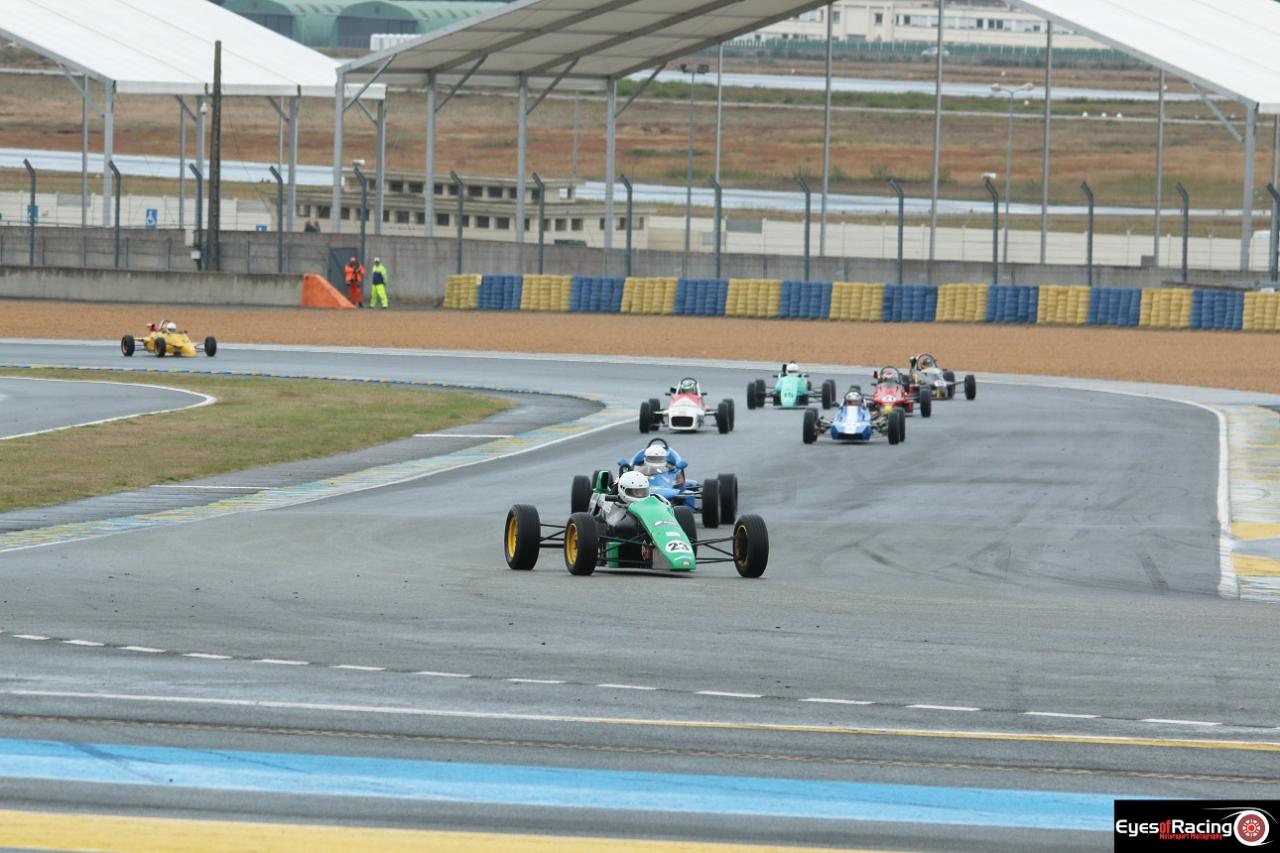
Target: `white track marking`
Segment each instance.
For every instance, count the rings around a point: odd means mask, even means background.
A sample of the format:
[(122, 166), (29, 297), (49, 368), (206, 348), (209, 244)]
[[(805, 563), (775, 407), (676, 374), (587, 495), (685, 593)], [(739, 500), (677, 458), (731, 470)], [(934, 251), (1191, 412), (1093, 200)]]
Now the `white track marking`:
[(1145, 723), (1172, 725), (1201, 726), (1220, 726), (1220, 722), (1177, 719), (1157, 718), (1146, 718), (1138, 721)]
[(306, 666), (311, 663), (307, 661), (284, 659), (265, 658), (254, 660), (251, 662), (271, 665), (292, 666)]
[(811, 697), (799, 700), (800, 702), (848, 705), (865, 706), (878, 704), (872, 701), (860, 700), (835, 699), (831, 698)]
[(190, 658), (206, 660), (231, 660), (232, 656), (206, 653), (185, 653), (181, 656)]
[(51, 639), (46, 636), (30, 634), (13, 634), (12, 636), (19, 639), (35, 641), (43, 641)]
[(141, 653), (154, 654), (162, 654), (166, 652), (166, 650), (157, 648), (132, 645), (120, 647), (121, 650), (130, 651)]
[(428, 434), (414, 434), (413, 438), (442, 438), (446, 439), (450, 438), (465, 439), (506, 439), (513, 438), (514, 434), (489, 434), (445, 433), (432, 433)]
[(473, 678), (471, 674), (458, 673), (434, 671), (419, 671), (413, 674), (425, 676), (448, 678)]
[(556, 685), (565, 684), (566, 682), (562, 680), (536, 679), (529, 678), (507, 678), (503, 680), (511, 683), (526, 684), (533, 684)]
[(333, 665), (328, 668), (332, 669), (367, 672), (384, 672), (386, 667), (354, 665)]
[(696, 695), (713, 696), (718, 697), (735, 698), (754, 699), (763, 698), (762, 694), (739, 693), (733, 692), (711, 691), (696, 691)]
[(106, 644), (98, 642), (75, 639), (69, 639), (67, 640), (62, 640), (61, 642), (68, 645), (88, 647), (102, 647)]
[(39, 382), (59, 382), (113, 385), (166, 390), (198, 397), (201, 401), (190, 405), (94, 420), (68, 425), (4, 436), (0, 436), (0, 441), (12, 440), (74, 429), (82, 427), (98, 425), (153, 415), (165, 414), (208, 406), (217, 402), (215, 397), (186, 389), (165, 385), (130, 382), (118, 382), (106, 380), (88, 380), (50, 379), (38, 377), (17, 377), (7, 376), (3, 379)]
[(957, 712), (975, 712), (983, 710), (977, 707), (923, 704), (914, 704), (905, 706), (907, 709), (931, 710)]
[(1092, 714), (1069, 713), (1059, 712), (1029, 711), (1024, 711), (1023, 716), (1033, 716), (1055, 718), (1078, 719), (1098, 719), (1100, 715)]
[(635, 685), (603, 683), (594, 685), (599, 688), (625, 690), (656, 691), (658, 687)]

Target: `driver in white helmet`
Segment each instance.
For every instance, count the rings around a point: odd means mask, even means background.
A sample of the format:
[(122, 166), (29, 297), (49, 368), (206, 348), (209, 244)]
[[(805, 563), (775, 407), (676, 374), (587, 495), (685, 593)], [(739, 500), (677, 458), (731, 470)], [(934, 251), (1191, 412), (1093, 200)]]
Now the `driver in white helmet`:
[(169, 322), (164, 326), (164, 330), (168, 333), (172, 334), (177, 332), (177, 325), (173, 322)]
[(619, 500), (615, 502), (609, 501), (604, 504), (606, 524), (611, 527), (616, 527), (626, 519), (628, 515), (627, 508), (630, 504), (649, 497), (650, 485), (646, 476), (638, 470), (632, 470), (621, 475), (617, 480), (616, 487)]
[(845, 406), (858, 407), (863, 406), (863, 397), (859, 390), (851, 388), (846, 394), (844, 400)]
[(669, 455), (669, 450), (657, 444), (653, 444), (645, 448), (643, 452), (643, 460), (638, 469), (647, 477), (667, 472), (670, 468)]
[(788, 362), (783, 367), (783, 375), (796, 375), (800, 373), (800, 369), (797, 363), (793, 362)]

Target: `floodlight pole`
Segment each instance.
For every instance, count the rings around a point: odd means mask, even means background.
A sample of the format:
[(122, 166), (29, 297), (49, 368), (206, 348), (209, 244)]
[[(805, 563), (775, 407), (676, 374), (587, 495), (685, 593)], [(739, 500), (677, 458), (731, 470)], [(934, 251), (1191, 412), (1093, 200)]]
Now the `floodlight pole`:
[(209, 212), (208, 217), (208, 235), (205, 242), (207, 256), (205, 260), (205, 269), (215, 271), (221, 271), (220, 231), (221, 227), (221, 166), (222, 66), (222, 41), (215, 41), (214, 50), (210, 157), (208, 173)]
[[(717, 74), (717, 100), (715, 146), (715, 180), (719, 182), (721, 173), (722, 136), (723, 120), (723, 77), (724, 55), (724, 43), (720, 42), (718, 49)], [(1280, 129), (1280, 122), (1276, 125)]]
[(938, 10), (936, 52), (935, 113), (934, 141), (932, 167), (932, 183), (930, 217), (929, 258), (928, 270), (930, 283), (933, 283), (936, 252), (940, 174), (940, 150), (941, 142), (943, 62), (944, 52), (944, 14), (945, 0), (938, 0), (937, 4)]
[(522, 246), (525, 239), (526, 176), (528, 105), (528, 76), (520, 73), (518, 96), (518, 128), (516, 173), (515, 241), (518, 246)]
[[(87, 229), (89, 202), (88, 179), (89, 118), (89, 79), (86, 74), (82, 79), (82, 132), (81, 185), (81, 227)], [(1280, 129), (1280, 122), (1276, 125)]]
[(1087, 269), (1088, 285), (1091, 289), (1094, 284), (1094, 267), (1093, 258), (1094, 236), (1094, 204), (1095, 200), (1093, 192), (1085, 180), (1081, 184), (1081, 189), (1087, 199), (1088, 204), (1087, 227)]
[(1268, 183), (1266, 188), (1272, 199), (1269, 257), (1269, 282), (1276, 283), (1280, 278), (1280, 237), (1280, 193), (1273, 183)]
[(119, 270), (121, 249), (121, 228), (120, 215), (121, 197), (121, 175), (113, 161), (108, 161), (109, 177), (113, 180), (114, 188), (114, 268)]
[(104, 228), (111, 225), (111, 213), (108, 203), (113, 186), (108, 166), (112, 162), (114, 155), (114, 110), (113, 106), (115, 85), (113, 81), (103, 81), (103, 115), (104, 119), (103, 178), (104, 185), (103, 198), (102, 224)]
[(343, 170), (343, 136), (346, 101), (346, 72), (340, 68), (336, 71), (334, 123), (334, 151), (330, 215), (330, 230), (336, 234), (341, 232), (341, 217)]
[(368, 180), (358, 165), (353, 164), (353, 172), (360, 186), (359, 235), (359, 259), (362, 264), (366, 263), (366, 234), (368, 214)]
[(819, 257), (826, 257), (828, 203), (831, 155), (831, 121), (832, 99), (833, 47), (833, 19), (834, 3), (829, 3), (825, 11), (826, 19), (825, 95), (824, 107), (823, 154), (823, 168), (820, 212)]
[(1154, 266), (1158, 268), (1160, 263), (1161, 228), (1162, 216), (1162, 190), (1165, 138), (1165, 102), (1166, 72), (1162, 67), (1159, 72), (1159, 78), (1156, 155), (1155, 194), (1153, 253)]
[(626, 240), (625, 275), (629, 278), (632, 274), (633, 257), (632, 253), (633, 243), (632, 218), (633, 214), (633, 184), (624, 173), (618, 177), (626, 190), (626, 219), (627, 223)]
[(186, 124), (187, 109), (184, 97), (178, 97), (179, 109), (179, 140), (178, 193), (178, 224), (179, 230), (185, 230), (186, 141), (187, 141)]
[(434, 237), (434, 187), (437, 99), (437, 76), (434, 71), (428, 74), (426, 109), (426, 147), (423, 190), (424, 198), (424, 236)]
[(692, 194), (694, 130), (696, 101), (696, 78), (699, 73), (706, 73), (708, 69), (705, 65), (691, 66), (681, 64), (680, 71), (688, 74), (690, 81), (690, 98), (688, 128), (686, 202), (684, 238), (684, 251), (682, 259), (682, 276), (687, 276), (689, 257), (691, 246)]
[(804, 279), (808, 282), (810, 275), (811, 241), (811, 229), (812, 195), (811, 190), (803, 176), (797, 176), (796, 181), (804, 191), (805, 201), (804, 232)]
[(187, 166), (195, 178), (196, 194), (195, 225), (192, 248), (199, 254), (196, 260), (197, 271), (201, 271), (204, 267), (203, 260), (203, 175), (199, 167), (194, 163)]
[(904, 276), (904, 249), (905, 227), (905, 197), (904, 192), (897, 178), (889, 178), (889, 184), (897, 196), (898, 204), (897, 243), (897, 284), (903, 284)]
[(991, 282), (993, 286), (999, 284), (999, 260), (1000, 230), (1000, 197), (998, 191), (990, 177), (983, 177), (985, 187), (992, 197), (993, 207), (992, 262), (992, 277)]
[(1255, 164), (1258, 106), (1255, 102), (1246, 105), (1247, 117), (1244, 147), (1244, 170), (1242, 216), (1242, 230), (1240, 250), (1240, 272), (1248, 272), (1250, 265), (1250, 253), (1252, 233), (1254, 168)]
[(276, 221), (277, 243), (277, 272), (282, 274), (284, 270), (284, 188), (282, 175), (274, 165), (268, 168), (277, 184), (277, 214)]
[(1188, 266), (1189, 246), (1189, 216), (1190, 204), (1189, 193), (1180, 181), (1176, 185), (1176, 189), (1182, 199), (1182, 247), (1181, 280), (1183, 284), (1188, 283), (1189, 270)]
[(612, 227), (614, 206), (615, 156), (617, 111), (616, 107), (617, 97), (617, 79), (610, 78), (607, 82), (606, 137), (605, 190), (605, 215), (606, 225), (603, 236), (603, 274), (608, 276), (609, 266), (609, 255), (612, 248)]
[(293, 232), (296, 226), (295, 219), (297, 204), (296, 198), (298, 154), (298, 139), (299, 135), (298, 120), (300, 98), (296, 96), (290, 98), (289, 111), (289, 121), (290, 125), (289, 144), (288, 179), (286, 231)]
[(28, 253), (28, 266), (35, 266), (35, 254), (36, 232), (38, 213), (36, 205), (37, 191), (37, 177), (36, 172), (27, 158), (23, 158), (23, 164), (30, 178), (30, 199), (27, 214), (29, 226)]
[(464, 198), (465, 187), (463, 181), (454, 171), (450, 171), (449, 176), (452, 183), (455, 188), (457, 200), (456, 205), (456, 273), (461, 275), (463, 271), (463, 232)]
[(1042, 197), (1040, 231), (1040, 263), (1045, 265), (1047, 256), (1048, 212), (1050, 187), (1050, 152), (1052, 113), (1052, 66), (1053, 44), (1053, 20), (1046, 20), (1045, 85), (1043, 144), (1042, 159)]
[(714, 217), (715, 261), (715, 279), (721, 278), (722, 264), (722, 187), (717, 178), (713, 177), (707, 178), (714, 192)]
[[(375, 236), (381, 236), (383, 232), (383, 226), (385, 206), (386, 123), (386, 97), (378, 102), (376, 121), (376, 136), (377, 156), (375, 178), (375, 203), (374, 232)], [(362, 256), (361, 263), (365, 262)]]
[(538, 275), (544, 274), (545, 236), (545, 198), (546, 194), (545, 185), (537, 172), (533, 172), (532, 177), (538, 192)]

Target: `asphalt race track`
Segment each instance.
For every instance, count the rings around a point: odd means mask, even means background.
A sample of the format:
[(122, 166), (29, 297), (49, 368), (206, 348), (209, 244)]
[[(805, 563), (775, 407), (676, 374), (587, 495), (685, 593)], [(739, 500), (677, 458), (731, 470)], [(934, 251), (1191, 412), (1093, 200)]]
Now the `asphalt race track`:
[[(108, 345), (0, 345), (0, 362), (441, 381), (592, 395), (626, 404), (616, 426), (417, 480), (272, 510), (2, 553), (0, 557), (0, 801), (21, 808), (540, 833), (934, 850), (1108, 849), (1114, 796), (1275, 798), (1280, 792), (1280, 685), (1273, 606), (1219, 599), (1218, 418), (1187, 403), (1070, 387), (1073, 381), (979, 382), (978, 400), (936, 402), (932, 419), (909, 418), (905, 445), (802, 445), (798, 412), (747, 411), (743, 389), (763, 368), (704, 364), (695, 370), (635, 360), (224, 347), (215, 359), (125, 362)], [(603, 571), (576, 579), (549, 549), (531, 574), (506, 569), (500, 528), (512, 502), (536, 504), (546, 521), (564, 521), (571, 475), (609, 466), (642, 446), (634, 408), (687, 373), (738, 403), (735, 433), (666, 437), (690, 462), (690, 475), (738, 474), (742, 509), (768, 521), (772, 558), (762, 580), (743, 580), (727, 565), (706, 565), (691, 577)], [(814, 370), (843, 387), (867, 375)], [(423, 440), (423, 455), (457, 452), (456, 445)]]
[(105, 420), (188, 407), (200, 404), (206, 399), (204, 395), (152, 387), (88, 381), (67, 383), (58, 381), (0, 377), (0, 441), (40, 432)]

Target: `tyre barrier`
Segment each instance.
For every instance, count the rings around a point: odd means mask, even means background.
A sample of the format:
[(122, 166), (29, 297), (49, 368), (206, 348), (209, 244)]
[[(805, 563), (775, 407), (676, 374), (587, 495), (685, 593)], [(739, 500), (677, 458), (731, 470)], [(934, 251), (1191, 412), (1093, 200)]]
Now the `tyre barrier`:
[(482, 277), (476, 274), (461, 274), (459, 275), (450, 275), (447, 280), (443, 307), (447, 309), (473, 310), (477, 308), (478, 300), (478, 290)]
[(945, 284), (938, 287), (935, 322), (956, 322), (979, 323), (986, 320), (990, 286), (985, 284)]
[(1087, 286), (1041, 285), (1039, 289), (1038, 306), (1036, 323), (1050, 325), (1086, 325), (1088, 321), (1091, 288)]
[(1193, 295), (1189, 324), (1191, 328), (1208, 329), (1240, 330), (1243, 326), (1244, 298), (1245, 294), (1240, 292), (1204, 291), (1196, 291)]
[(826, 319), (830, 317), (833, 284), (828, 282), (782, 281), (778, 313), (779, 318)]
[(1090, 294), (1087, 321), (1087, 325), (1138, 326), (1144, 310), (1143, 291), (1126, 288), (1094, 288)]
[(520, 311), (565, 312), (569, 310), (572, 290), (572, 276), (538, 275), (524, 275), (520, 303)]
[(885, 284), (837, 282), (832, 285), (831, 303), (828, 318), (834, 320), (873, 322), (879, 322), (883, 319)]
[(518, 310), (521, 305), (522, 276), (506, 275), (487, 275), (482, 277), (477, 292), (477, 308), (481, 310)]
[(569, 311), (574, 312), (597, 313), (620, 313), (625, 283), (625, 278), (592, 277), (573, 277)]
[(1003, 323), (1034, 324), (1037, 319), (1039, 288), (1034, 286), (989, 286), (986, 315), (986, 323)]
[(674, 278), (627, 278), (625, 282), (619, 311), (624, 314), (670, 315), (674, 313), (678, 280)]
[(932, 322), (935, 318), (937, 303), (937, 288), (929, 285), (885, 285), (882, 322)]
[(758, 318), (778, 318), (782, 282), (778, 280), (760, 279), (731, 279), (729, 283), (724, 316)]
[(637, 278), (540, 275), (464, 275), (448, 276), (443, 303), (446, 309), (653, 315), (716, 316), (752, 318), (819, 319), (866, 322), (952, 322), (1135, 327), (1157, 329), (1190, 329), (1280, 331), (1280, 293), (1182, 289), (1091, 288), (1083, 285), (1000, 286), (983, 284), (905, 285), (765, 279), (679, 279), (671, 277)]
[(728, 280), (706, 279), (681, 279), (677, 286), (674, 313), (682, 315), (705, 316), (724, 316), (728, 287)]

